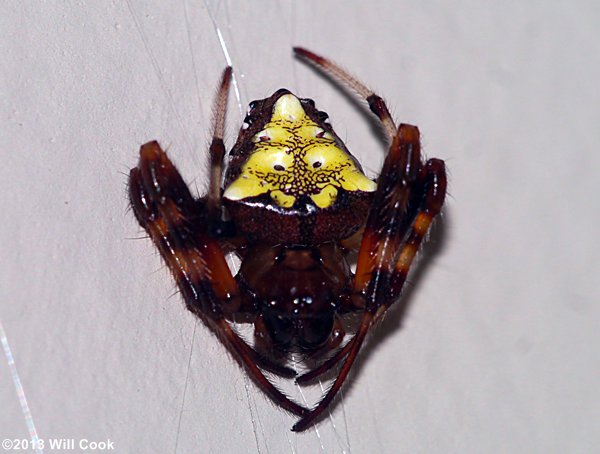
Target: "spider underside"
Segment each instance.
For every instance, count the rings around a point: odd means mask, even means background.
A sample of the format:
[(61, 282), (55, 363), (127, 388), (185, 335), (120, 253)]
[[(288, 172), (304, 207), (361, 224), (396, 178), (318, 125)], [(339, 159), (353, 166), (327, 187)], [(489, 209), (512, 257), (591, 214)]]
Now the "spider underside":
[[(295, 53), (343, 82), (367, 101), (372, 112), (380, 119), (391, 145), (376, 184), (365, 177), (359, 164), (332, 129), (325, 113), (317, 110), (312, 100), (298, 98), (283, 88), (264, 100), (254, 101), (229, 158), (229, 165), (224, 173), (225, 149), (223, 139), (225, 111), (232, 70), (225, 68), (217, 96), (210, 154), (211, 169), (207, 195), (195, 200), (180, 174), (156, 141), (141, 146), (139, 164), (129, 172), (129, 197), (137, 220), (152, 239), (173, 274), (188, 309), (212, 329), (259, 386), (279, 406), (301, 417), (291, 430), (304, 431), (323, 413), (341, 388), (371, 326), (398, 299), (414, 256), (444, 202), (446, 190), (445, 163), (440, 159), (421, 159), (418, 127), (402, 124), (397, 128), (383, 100), (334, 63), (302, 48), (294, 48)], [(325, 358), (315, 369), (296, 377), (296, 383), (308, 383), (341, 363), (333, 384), (315, 407), (309, 410), (287, 397), (266, 378), (264, 370), (290, 379), (297, 374), (285, 365), (286, 354), (303, 351), (307, 356)], [(231, 328), (233, 320), (254, 323), (255, 344), (252, 348)], [(350, 313), (359, 314), (356, 332), (346, 343), (342, 317)], [(227, 252), (235, 252), (241, 259), (240, 271), (233, 277), (224, 257)], [(356, 272), (352, 274), (345, 257), (358, 248)]]

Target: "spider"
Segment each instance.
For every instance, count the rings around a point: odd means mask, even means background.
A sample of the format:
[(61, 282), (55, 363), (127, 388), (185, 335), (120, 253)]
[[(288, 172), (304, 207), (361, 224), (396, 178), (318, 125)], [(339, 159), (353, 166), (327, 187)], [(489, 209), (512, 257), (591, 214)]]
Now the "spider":
[[(150, 236), (171, 271), (188, 308), (214, 332), (264, 392), (282, 408), (300, 417), (292, 431), (303, 431), (319, 418), (340, 390), (371, 327), (399, 297), (408, 272), (419, 247), (444, 202), (446, 191), (445, 163), (440, 159), (421, 160), (419, 128), (404, 123), (397, 128), (383, 99), (331, 61), (297, 46), (294, 53), (344, 83), (364, 99), (381, 123), (391, 144), (377, 182), (367, 179), (358, 162), (335, 133), (325, 112), (319, 111), (312, 99), (300, 98), (282, 88), (268, 98), (252, 102), (224, 172), (225, 148), (223, 138), (226, 105), (233, 68), (225, 68), (215, 101), (210, 150), (210, 177), (207, 195), (194, 199), (180, 174), (156, 141), (141, 145), (139, 163), (129, 174), (129, 199), (138, 222)], [(333, 384), (313, 409), (304, 408), (277, 389), (265, 375), (265, 371), (296, 380), (298, 384), (308, 383), (341, 363)], [(289, 354), (297, 352), (322, 359), (317, 367), (299, 376), (285, 364)], [(239, 336), (230, 323), (241, 321), (254, 324), (254, 347)], [(346, 335), (341, 318), (348, 313), (358, 313), (354, 336)], [(235, 278), (224, 257), (231, 251), (237, 254), (242, 262)], [(352, 273), (346, 256), (357, 249), (356, 272)]]

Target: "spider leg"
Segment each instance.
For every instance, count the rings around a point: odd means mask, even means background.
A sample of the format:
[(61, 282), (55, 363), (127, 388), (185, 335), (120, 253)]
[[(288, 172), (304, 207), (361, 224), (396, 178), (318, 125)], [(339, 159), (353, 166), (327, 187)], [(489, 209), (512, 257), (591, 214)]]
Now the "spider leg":
[(294, 47), (293, 49), (295, 54), (306, 59), (324, 71), (331, 74), (357, 93), (368, 102), (370, 109), (380, 120), (391, 142), (396, 134), (396, 128), (395, 123), (385, 103), (382, 98), (337, 64), (302, 47)]
[(423, 167), (420, 150), (420, 135), (417, 127), (405, 124), (401, 124), (388, 152), (378, 182), (378, 188), (375, 194), (372, 207), (367, 220), (363, 237), (358, 256), (354, 284), (354, 293), (362, 296), (367, 311), (373, 301), (379, 301), (386, 298), (387, 283), (392, 272), (401, 243), (414, 215), (422, 197), (422, 191), (419, 184)]
[[(410, 206), (410, 188), (418, 179), (421, 166), (418, 131), (415, 127), (402, 124), (393, 141), (379, 178), (378, 188), (364, 231), (359, 253), (354, 285), (355, 294), (351, 301), (355, 307), (365, 311), (367, 306), (364, 290), (368, 282), (374, 282), (379, 289), (382, 280), (378, 276), (385, 273), (392, 274), (393, 258), (397, 252), (402, 238), (402, 231), (406, 229), (407, 219), (411, 221)], [(338, 362), (348, 355), (353, 345), (349, 341), (344, 347), (317, 368), (298, 377), (296, 381), (300, 383), (309, 382), (334, 366)]]
[(429, 159), (422, 170), (424, 189), (424, 195), (421, 204), (403, 244), (397, 259), (390, 281), (390, 294), (378, 311), (378, 318), (397, 299), (400, 294), (412, 263), (420, 246), (428, 231), (435, 216), (440, 213), (445, 197), (447, 183), (444, 162), (438, 159)]
[(342, 350), (348, 348), (348, 355), (346, 360), (343, 364), (338, 375), (333, 384), (319, 403), (307, 413), (292, 427), (292, 431), (299, 432), (305, 430), (315, 419), (319, 417), (322, 413), (329, 405), (335, 397), (342, 386), (355, 360), (367, 333), (372, 321), (372, 314), (366, 311), (363, 315), (359, 328), (356, 334)]
[(258, 367), (276, 371), (289, 376), (295, 372), (281, 366), (275, 365), (264, 359), (241, 339), (233, 330), (226, 319), (236, 313), (240, 307), (240, 291), (230, 271), (218, 241), (209, 235), (205, 214), (200, 210), (180, 175), (156, 141), (141, 146), (138, 166), (131, 170), (129, 180), (129, 194), (133, 210), (139, 223), (148, 233), (170, 269), (185, 300), (187, 308), (197, 316), (220, 337), (224, 344), (232, 350), (251, 376), (272, 400), (284, 408), (297, 415), (303, 415), (307, 410), (291, 400), (271, 384)]
[(207, 210), (211, 219), (218, 220), (221, 218), (221, 187), (223, 168), (223, 161), (226, 152), (223, 139), (224, 133), (224, 127), (228, 95), (232, 72), (232, 67), (228, 67), (223, 71), (221, 82), (217, 92), (213, 106), (212, 134), (213, 138), (209, 149), (210, 153), (210, 180), (208, 193), (206, 199)]
[(415, 126), (401, 124), (389, 150), (378, 183), (378, 187), (366, 225), (363, 239), (359, 252), (354, 284), (357, 299), (362, 300), (365, 307), (357, 333), (351, 341), (317, 369), (298, 377), (298, 381), (307, 381), (332, 367), (338, 362), (346, 358), (334, 383), (320, 402), (293, 427), (294, 432), (304, 430), (327, 408), (343, 384), (370, 327), (398, 297), (413, 259), (435, 216), (440, 212), (446, 194), (446, 177), (443, 160), (433, 159), (421, 164), (419, 132)]

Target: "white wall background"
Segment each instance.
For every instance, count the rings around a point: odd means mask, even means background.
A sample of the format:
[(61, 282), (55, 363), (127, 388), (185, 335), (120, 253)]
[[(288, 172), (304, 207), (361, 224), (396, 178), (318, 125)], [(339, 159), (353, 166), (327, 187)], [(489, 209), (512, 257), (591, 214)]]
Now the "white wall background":
[[(596, 2), (362, 1), (207, 1), (3, 2), (0, 15), (2, 63), (0, 94), (1, 207), (0, 316), (40, 438), (112, 439), (117, 452), (406, 453), (591, 453), (600, 443), (599, 207), (600, 135), (600, 8)], [(338, 404), (317, 427), (299, 435), (289, 431), (295, 419), (270, 403), (204, 326), (187, 313), (150, 241), (144, 238), (127, 208), (126, 173), (136, 163), (138, 145), (155, 138), (165, 145), (186, 179), (201, 191), (204, 187), (211, 99), (229, 50), (239, 92), (231, 97), (227, 143), (232, 144), (246, 104), (283, 86), (318, 101), (350, 148), (375, 176), (386, 150), (365, 109), (351, 103), (336, 87), (291, 56), (291, 45), (301, 45), (337, 60), (387, 99), (397, 120), (420, 125), (427, 155), (445, 159), (450, 170), (450, 195), (442, 222), (438, 225), (406, 293), (411, 305), (403, 321), (396, 312), (379, 327)], [(7, 361), (0, 358), (0, 438), (29, 438)], [(294, 398), (302, 399), (297, 387), (289, 387)]]

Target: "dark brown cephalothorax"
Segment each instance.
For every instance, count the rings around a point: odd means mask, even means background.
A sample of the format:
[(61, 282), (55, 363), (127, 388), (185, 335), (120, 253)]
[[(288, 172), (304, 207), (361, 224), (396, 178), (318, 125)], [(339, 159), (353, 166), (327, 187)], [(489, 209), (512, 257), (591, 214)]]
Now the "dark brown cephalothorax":
[[(446, 190), (445, 166), (440, 159), (421, 160), (419, 129), (403, 123), (397, 128), (383, 100), (332, 62), (302, 48), (294, 48), (296, 54), (338, 78), (364, 98), (383, 125), (391, 145), (377, 183), (366, 177), (358, 161), (352, 156), (329, 123), (327, 114), (317, 109), (312, 99), (300, 98), (283, 88), (268, 98), (253, 102), (229, 157), (228, 169), (223, 173), (225, 153), (223, 133), (226, 104), (232, 70), (225, 69), (215, 104), (209, 191), (204, 197), (195, 200), (179, 173), (156, 141), (141, 146), (139, 162), (129, 176), (129, 195), (136, 218), (151, 237), (174, 276), (188, 308), (214, 331), (268, 396), (285, 409), (301, 417), (292, 430), (303, 431), (326, 409), (342, 386), (371, 326), (399, 297), (408, 272), (419, 247), (444, 202)], [(272, 372), (301, 384), (312, 380), (341, 363), (341, 368), (332, 386), (315, 407), (309, 410), (282, 393), (266, 377), (262, 371)], [(286, 365), (286, 354), (302, 351), (311, 357), (327, 357), (317, 367), (299, 376)], [(231, 321), (254, 323), (255, 347), (251, 347), (234, 330)], [(354, 249), (350, 237), (361, 235), (356, 270), (353, 274), (345, 256)], [(341, 321), (345, 313), (359, 313), (356, 332), (346, 335)], [(240, 269), (235, 277), (226, 263), (224, 252), (235, 252), (241, 259)]]

